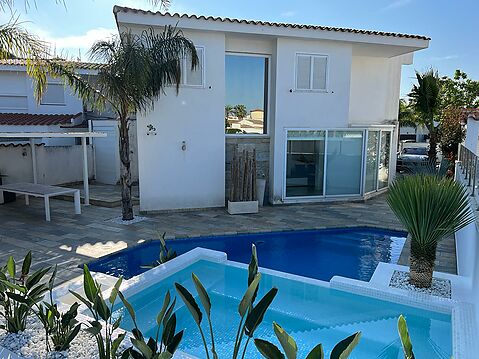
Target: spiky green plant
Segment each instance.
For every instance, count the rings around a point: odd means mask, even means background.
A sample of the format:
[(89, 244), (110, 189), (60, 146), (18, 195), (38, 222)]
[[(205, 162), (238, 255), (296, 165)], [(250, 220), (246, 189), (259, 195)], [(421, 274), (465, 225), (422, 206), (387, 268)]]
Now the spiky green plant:
[(392, 210), (409, 233), (411, 240), (410, 273), (410, 282), (418, 287), (431, 287), (437, 246), (439, 241), (471, 223), (476, 219), (469, 205), (469, 198), (467, 190), (463, 185), (450, 179), (429, 174), (417, 174), (397, 179), (390, 187), (387, 202)]

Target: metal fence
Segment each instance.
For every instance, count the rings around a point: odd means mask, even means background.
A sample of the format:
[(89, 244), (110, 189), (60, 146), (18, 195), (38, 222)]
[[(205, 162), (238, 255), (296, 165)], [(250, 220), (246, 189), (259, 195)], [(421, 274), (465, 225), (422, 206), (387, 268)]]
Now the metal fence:
[(478, 178), (477, 173), (478, 160), (478, 156), (472, 151), (467, 148), (462, 144), (459, 144), (459, 152), (458, 159), (461, 165), (461, 170), (468, 187), (472, 186), (471, 191), (471, 195), (474, 196), (475, 194), (477, 183), (476, 179)]

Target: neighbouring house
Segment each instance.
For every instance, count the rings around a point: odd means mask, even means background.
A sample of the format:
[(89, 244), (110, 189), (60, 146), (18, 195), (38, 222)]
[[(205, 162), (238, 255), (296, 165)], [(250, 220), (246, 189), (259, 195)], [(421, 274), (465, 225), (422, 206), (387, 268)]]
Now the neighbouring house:
[(465, 123), (466, 127), (466, 137), (464, 143), (465, 147), (471, 151), (479, 157), (479, 109), (464, 109), (464, 116), (466, 119)]
[[(319, 201), (361, 199), (384, 191), (394, 176), (398, 133), (397, 116), (402, 65), (412, 64), (414, 52), (428, 47), (429, 38), (422, 36), (311, 25), (289, 24), (153, 12), (115, 6), (114, 11), (119, 31), (139, 32), (151, 26), (162, 32), (165, 25), (177, 26), (196, 44), (200, 66), (192, 72), (185, 58), (182, 64), (183, 72), (179, 95), (169, 88), (149, 114), (137, 114), (137, 129), (139, 164), (140, 210), (147, 211), (224, 206), (229, 184), (229, 164), (235, 146), (256, 148), (259, 170), (266, 176), (269, 202), (275, 204)], [(239, 125), (255, 126), (255, 131), (241, 131), (249, 133), (225, 134), (225, 105), (243, 104), (248, 118), (243, 118)]]
[(416, 142), (426, 142), (429, 136), (429, 132), (425, 126), (420, 125), (416, 127), (408, 126), (400, 126), (400, 141), (410, 140)]
[[(89, 111), (87, 105), (69, 88), (59, 79), (49, 77), (47, 90), (39, 103), (35, 100), (33, 82), (26, 72), (26, 61), (19, 59), (0, 60), (0, 132), (71, 132), (88, 130), (108, 133), (106, 138), (94, 138), (89, 145), (90, 168), (89, 172), (99, 183), (116, 184), (120, 180), (120, 164), (118, 152), (118, 128), (115, 118), (108, 112), (100, 113)], [(74, 164), (81, 162), (80, 138), (44, 138), (36, 141), (39, 155), (38, 171), (40, 183), (57, 184), (82, 180), (81, 167)], [(28, 139), (22, 140), (0, 139), (0, 173), (7, 173), (6, 182), (29, 180), (33, 177), (32, 173)], [(95, 76), (102, 65), (95, 63), (73, 62), (77, 73), (84, 76)], [(132, 166), (133, 180), (137, 180), (136, 139), (136, 131), (131, 131)], [(58, 164), (62, 164), (63, 171), (52, 171)]]

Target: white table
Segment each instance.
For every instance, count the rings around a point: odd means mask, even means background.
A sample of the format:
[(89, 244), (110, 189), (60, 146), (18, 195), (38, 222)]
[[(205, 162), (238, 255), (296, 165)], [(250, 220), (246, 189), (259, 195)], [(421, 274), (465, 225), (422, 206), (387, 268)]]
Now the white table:
[(62, 195), (72, 193), (74, 194), (74, 205), (76, 214), (81, 214), (80, 191), (77, 189), (73, 189), (55, 186), (46, 185), (30, 183), (17, 183), (13, 184), (0, 185), (0, 192), (6, 191), (15, 193), (25, 195), (25, 199), (26, 205), (29, 205), (29, 196), (40, 197), (44, 198), (45, 209), (45, 213), (46, 221), (50, 221), (50, 205), (49, 201), (50, 197)]

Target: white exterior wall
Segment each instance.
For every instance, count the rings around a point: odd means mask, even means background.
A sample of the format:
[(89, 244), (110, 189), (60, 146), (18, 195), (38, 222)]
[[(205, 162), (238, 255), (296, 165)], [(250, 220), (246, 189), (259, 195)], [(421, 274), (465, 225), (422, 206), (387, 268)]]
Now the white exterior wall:
[[(83, 150), (81, 145), (77, 146), (36, 146), (37, 166), (37, 173), (38, 183), (53, 185), (83, 181)], [(7, 176), (3, 178), (3, 183), (33, 182), (33, 171), (30, 145), (0, 145), (0, 174)], [(88, 146), (88, 161), (90, 178), (93, 178), (93, 152), (91, 146)]]
[[(26, 96), (27, 100), (27, 106), (24, 108), (12, 108), (0, 107), (0, 112), (15, 113), (46, 114), (74, 114), (82, 112), (82, 101), (75, 95), (71, 91), (67, 86), (65, 89), (65, 104), (61, 105), (47, 105), (37, 104), (37, 103), (34, 97), (34, 88), (32, 80), (27, 75), (25, 70), (18, 70), (23, 68), (22, 67), (16, 66), (10, 66), (10, 69), (0, 69), (0, 96), (5, 95)], [(59, 80), (51, 79), (49, 82), (59, 83)]]
[[(194, 41), (195, 46), (205, 46), (205, 88), (181, 87), (178, 97), (173, 89), (168, 89), (167, 94), (160, 99), (149, 114), (137, 114), (137, 127), (139, 170), (140, 209), (144, 211), (224, 206), (225, 194), (225, 155), (224, 114), (225, 92), (224, 86), (225, 70), (225, 35), (220, 33), (185, 32), (185, 35)], [(147, 135), (147, 124), (152, 124), (156, 129), (156, 135)], [(187, 146), (185, 151), (181, 149), (183, 140)]]
[(349, 120), (351, 124), (380, 124), (386, 121), (396, 121), (398, 116), (402, 60), (401, 56), (393, 58), (368, 57), (364, 56), (353, 56), (351, 70), (351, 88)]
[[(348, 126), (352, 46), (345, 43), (336, 43), (328, 41), (314, 41), (280, 38), (277, 41), (277, 60), (275, 72), (276, 80), (275, 101), (272, 105), (275, 109), (275, 121), (274, 130), (271, 134), (272, 138), (272, 161), (273, 173), (271, 185), (273, 189), (270, 193), (270, 200), (274, 203), (280, 203), (284, 184), (285, 158), (285, 128), (317, 128), (321, 129), (344, 127)], [(313, 92), (295, 91), (295, 67), (296, 53), (306, 53), (328, 55), (328, 90), (324, 92)]]
[[(95, 178), (97, 182), (107, 184), (117, 184), (120, 180), (119, 138), (118, 121), (114, 120), (92, 120), (92, 130), (96, 132), (103, 132), (107, 133), (107, 137), (101, 138), (94, 138), (93, 141), (95, 152)], [(137, 144), (137, 136), (136, 121), (131, 121), (129, 130), (131, 171), (132, 181), (138, 181), (138, 167)]]
[(473, 152), (477, 155), (479, 155), (479, 121), (478, 121), (471, 117), (470, 116), (467, 120), (467, 128), (465, 142), (465, 147), (472, 151)]

